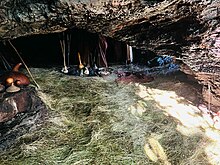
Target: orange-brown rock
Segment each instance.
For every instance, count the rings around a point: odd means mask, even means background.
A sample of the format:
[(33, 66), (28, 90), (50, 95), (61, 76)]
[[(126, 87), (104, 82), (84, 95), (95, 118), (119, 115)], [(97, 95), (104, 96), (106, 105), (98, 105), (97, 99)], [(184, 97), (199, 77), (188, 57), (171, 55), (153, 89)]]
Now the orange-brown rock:
[(0, 81), (3, 82), (1, 83), (7, 86), (9, 86), (12, 84), (8, 82), (8, 79), (13, 79), (14, 84), (18, 86), (26, 86), (30, 84), (30, 80), (29, 79), (24, 73), (20, 72), (19, 73), (19, 69), (22, 64), (20, 63), (18, 64), (14, 67), (12, 71), (8, 72), (7, 72), (0, 77)]

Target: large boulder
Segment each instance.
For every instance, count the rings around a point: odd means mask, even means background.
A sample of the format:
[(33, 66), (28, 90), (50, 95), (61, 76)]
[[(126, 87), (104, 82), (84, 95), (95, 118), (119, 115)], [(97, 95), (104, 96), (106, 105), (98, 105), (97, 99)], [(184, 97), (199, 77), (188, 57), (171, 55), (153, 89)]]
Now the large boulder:
[(43, 120), (47, 113), (47, 108), (46, 106), (38, 96), (36, 90), (31, 87), (27, 87), (16, 93), (7, 93), (5, 92), (0, 94), (1, 99), (0, 100), (0, 151), (4, 150), (12, 146), (17, 138), (30, 131), (30, 129), (36, 129), (39, 124), (43, 122)]

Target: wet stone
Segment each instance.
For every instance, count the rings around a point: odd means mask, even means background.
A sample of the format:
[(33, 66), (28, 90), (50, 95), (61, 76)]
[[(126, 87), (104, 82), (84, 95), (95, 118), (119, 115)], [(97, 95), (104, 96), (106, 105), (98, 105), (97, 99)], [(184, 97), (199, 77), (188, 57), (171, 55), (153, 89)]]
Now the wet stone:
[(31, 87), (27, 87), (16, 93), (11, 93), (3, 92), (5, 93), (0, 93), (0, 151), (2, 151), (11, 147), (16, 143), (16, 139), (21, 136), (30, 131), (31, 129), (36, 128), (36, 125), (38, 125), (43, 122), (43, 120), (47, 113), (47, 109), (45, 104), (43, 102), (37, 95), (37, 93), (35, 89)]

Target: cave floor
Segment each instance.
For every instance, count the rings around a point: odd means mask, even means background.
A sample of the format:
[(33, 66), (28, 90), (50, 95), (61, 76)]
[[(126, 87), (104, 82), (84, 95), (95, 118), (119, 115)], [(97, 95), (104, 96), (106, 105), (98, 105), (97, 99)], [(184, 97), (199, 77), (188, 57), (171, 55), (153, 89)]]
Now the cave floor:
[(49, 108), (48, 116), (44, 124), (38, 126), (27, 134), (18, 139), (19, 142), (17, 147), (1, 154), (0, 160), (0, 164), (62, 164), (68, 165), (83, 164), (96, 165), (118, 164), (122, 165), (133, 164), (147, 165), (154, 164), (178, 164), (198, 164), (203, 165), (220, 163), (220, 153), (219, 132), (212, 127), (200, 113), (196, 105), (200, 100), (199, 88), (193, 83), (187, 81), (185, 76), (179, 73), (162, 76), (156, 76), (154, 81), (147, 83), (128, 83), (130, 84), (116, 83), (113, 75), (111, 78), (93, 77), (77, 77), (65, 75), (52, 68), (48, 69), (36, 68), (30, 68), (40, 87), (39, 95)]

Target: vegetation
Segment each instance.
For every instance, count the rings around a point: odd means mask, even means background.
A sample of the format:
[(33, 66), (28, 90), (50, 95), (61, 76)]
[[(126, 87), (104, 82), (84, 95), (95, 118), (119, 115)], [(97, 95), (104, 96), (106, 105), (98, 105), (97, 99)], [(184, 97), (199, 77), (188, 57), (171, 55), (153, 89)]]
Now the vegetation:
[[(118, 164), (122, 165), (135, 164), (146, 165), (169, 164), (175, 165), (186, 164), (208, 164), (208, 160), (205, 152), (205, 147), (209, 142), (201, 132), (187, 136), (182, 134), (177, 127), (182, 124), (172, 117), (168, 116), (168, 111), (163, 111), (164, 107), (158, 104), (157, 100), (149, 93), (145, 93), (144, 97), (139, 92), (149, 90), (153, 91), (160, 84), (164, 85), (164, 81), (168, 84), (169, 88), (174, 88), (172, 84), (181, 83), (173, 78), (157, 78), (154, 82), (147, 84), (128, 84), (130, 85), (117, 84), (111, 79), (106, 80), (99, 77), (87, 78), (68, 76), (58, 72), (56, 68), (48, 69), (31, 69), (31, 70), (40, 86), (39, 95), (44, 101), (50, 109), (45, 123), (29, 133), (19, 138), (17, 142), (17, 147), (3, 153), (1, 153), (0, 164), (10, 165), (11, 164), (21, 165), (25, 164), (32, 165), (38, 164), (53, 165), (57, 164), (72, 165), (80, 164), (85, 165), (105, 165), (109, 164), (114, 165)], [(181, 97), (181, 102), (190, 103)], [(166, 91), (164, 86), (165, 93), (172, 92), (173, 89)], [(148, 95), (152, 98), (146, 99)]]

